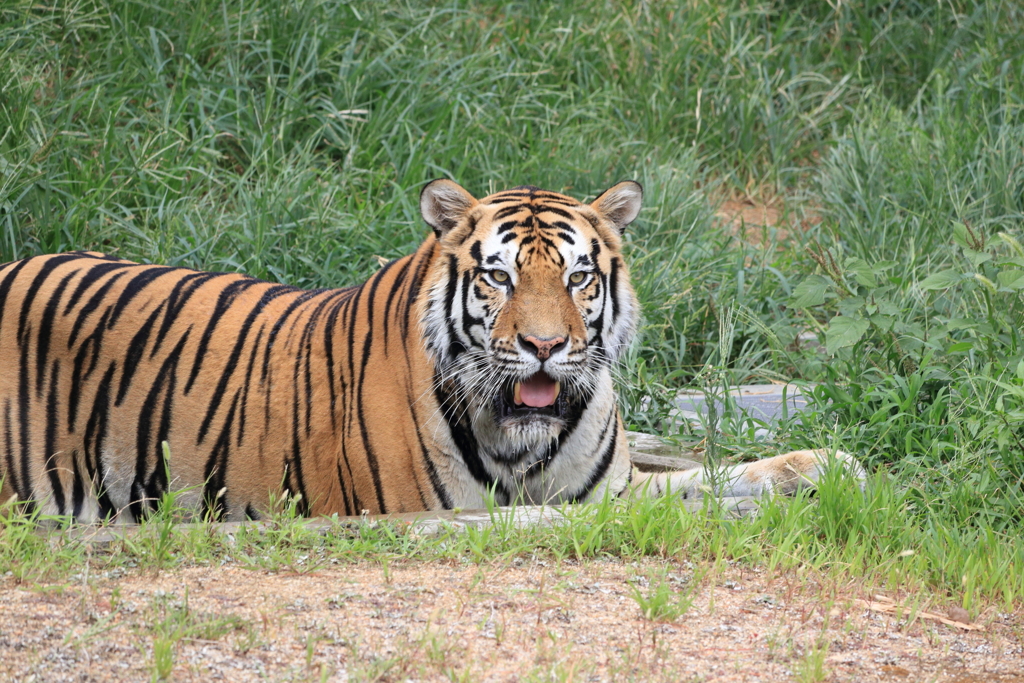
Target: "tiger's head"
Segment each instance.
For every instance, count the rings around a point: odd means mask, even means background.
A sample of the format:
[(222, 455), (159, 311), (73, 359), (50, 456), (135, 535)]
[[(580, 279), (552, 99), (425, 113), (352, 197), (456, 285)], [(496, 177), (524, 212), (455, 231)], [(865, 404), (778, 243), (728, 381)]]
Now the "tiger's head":
[(610, 366), (634, 338), (639, 308), (621, 253), (623, 231), (639, 214), (643, 188), (632, 181), (620, 182), (587, 205), (567, 196), (530, 187), (518, 187), (478, 200), (454, 182), (436, 179), (421, 191), (421, 215), (436, 233), (440, 257), (428, 284), (429, 298), (423, 318), (427, 348), (436, 365), (438, 382), (448, 388), (446, 410), (461, 410), (491, 445), (491, 455), (512, 460), (537, 446), (549, 443), (572, 425), (598, 391), (611, 394)]

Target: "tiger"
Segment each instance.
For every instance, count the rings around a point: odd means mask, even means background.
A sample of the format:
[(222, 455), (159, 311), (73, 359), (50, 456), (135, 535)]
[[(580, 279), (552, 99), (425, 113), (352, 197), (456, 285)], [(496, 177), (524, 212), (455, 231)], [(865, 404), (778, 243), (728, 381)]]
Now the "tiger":
[[(140, 522), (153, 513), (167, 493), (215, 520), (259, 520), (284, 496), (304, 515), (365, 515), (516, 504), (556, 504), (594, 501), (606, 496), (696, 496), (709, 489), (712, 471), (640, 472), (633, 467), (613, 380), (615, 365), (636, 336), (640, 309), (623, 256), (623, 233), (640, 213), (643, 189), (633, 180), (618, 183), (587, 204), (560, 193), (523, 185), (479, 199), (451, 180), (439, 179), (422, 187), (419, 212), (431, 230), (415, 253), (387, 263), (362, 284), (345, 288), (306, 290), (242, 275), (139, 263), (91, 251), (36, 256), (0, 265), (0, 501), (13, 501), (38, 513), (83, 522)], [(753, 496), (814, 486), (829, 466), (841, 461), (863, 480), (863, 468), (845, 452), (799, 451), (731, 467), (715, 475), (717, 494)]]

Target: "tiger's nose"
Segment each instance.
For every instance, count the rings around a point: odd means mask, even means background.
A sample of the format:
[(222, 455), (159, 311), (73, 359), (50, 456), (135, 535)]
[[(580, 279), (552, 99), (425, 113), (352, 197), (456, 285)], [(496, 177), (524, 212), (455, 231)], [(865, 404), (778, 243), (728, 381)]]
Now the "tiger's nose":
[(545, 360), (549, 358), (551, 354), (562, 348), (566, 343), (565, 337), (557, 336), (559, 337), (541, 338), (530, 335), (524, 336), (519, 334), (518, 338), (521, 346), (534, 355), (540, 360)]

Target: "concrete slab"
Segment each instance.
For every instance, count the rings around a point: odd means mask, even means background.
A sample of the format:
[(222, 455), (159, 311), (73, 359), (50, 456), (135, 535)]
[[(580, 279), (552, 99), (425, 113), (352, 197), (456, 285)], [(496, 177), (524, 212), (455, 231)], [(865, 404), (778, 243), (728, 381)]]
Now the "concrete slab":
[[(531, 526), (554, 526), (568, 521), (559, 509), (547, 506), (496, 507), (493, 511), (484, 510), (440, 511), (330, 518), (316, 518), (300, 521), (306, 528), (324, 536), (339, 533), (348, 533), (363, 527), (373, 527), (383, 523), (408, 524), (410, 531), (422, 535), (437, 535), (450, 531), (462, 531), (470, 527), (478, 528), (495, 525), (519, 528)], [(68, 529), (43, 531), (50, 536), (63, 537), (65, 541), (80, 542), (93, 551), (104, 551), (122, 542), (137, 538), (144, 528), (139, 525), (128, 524), (116, 526), (76, 526)], [(265, 533), (273, 528), (274, 523), (265, 521), (215, 523), (211, 527), (214, 533), (225, 535), (230, 542), (244, 529), (257, 533)], [(740, 497), (726, 497), (721, 499), (722, 507), (726, 514), (737, 517), (752, 513), (758, 507), (756, 498)], [(695, 513), (703, 508), (702, 500), (680, 500), (678, 504)], [(180, 532), (187, 532), (191, 529), (209, 525), (183, 523), (173, 527)]]
[[(714, 397), (714, 405), (720, 419), (737, 420), (746, 416), (763, 422), (772, 427), (785, 417), (790, 417), (801, 412), (808, 407), (808, 399), (803, 394), (800, 387), (790, 384), (770, 384), (768, 385), (742, 385), (730, 387), (725, 391), (718, 392)], [(702, 391), (684, 391), (677, 395), (676, 404), (680, 417), (702, 423), (708, 418), (708, 398)]]
[(700, 455), (689, 449), (684, 448), (653, 435), (639, 432), (627, 432), (628, 445), (633, 464), (641, 471), (648, 472), (655, 472), (690, 469), (702, 466)]

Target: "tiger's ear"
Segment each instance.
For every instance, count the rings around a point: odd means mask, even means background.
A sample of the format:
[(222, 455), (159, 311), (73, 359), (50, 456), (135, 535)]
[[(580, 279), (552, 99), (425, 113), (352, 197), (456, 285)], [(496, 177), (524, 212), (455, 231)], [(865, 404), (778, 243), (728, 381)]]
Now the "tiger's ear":
[(613, 224), (620, 235), (624, 233), (626, 227), (635, 220), (640, 211), (643, 195), (642, 185), (634, 181), (624, 181), (615, 185), (598, 196), (590, 205), (595, 211)]
[(465, 214), (477, 204), (477, 200), (468, 192), (456, 183), (446, 179), (438, 179), (429, 183), (422, 189), (420, 197), (420, 208), (422, 217), (433, 229), (438, 239), (442, 238), (456, 226)]

